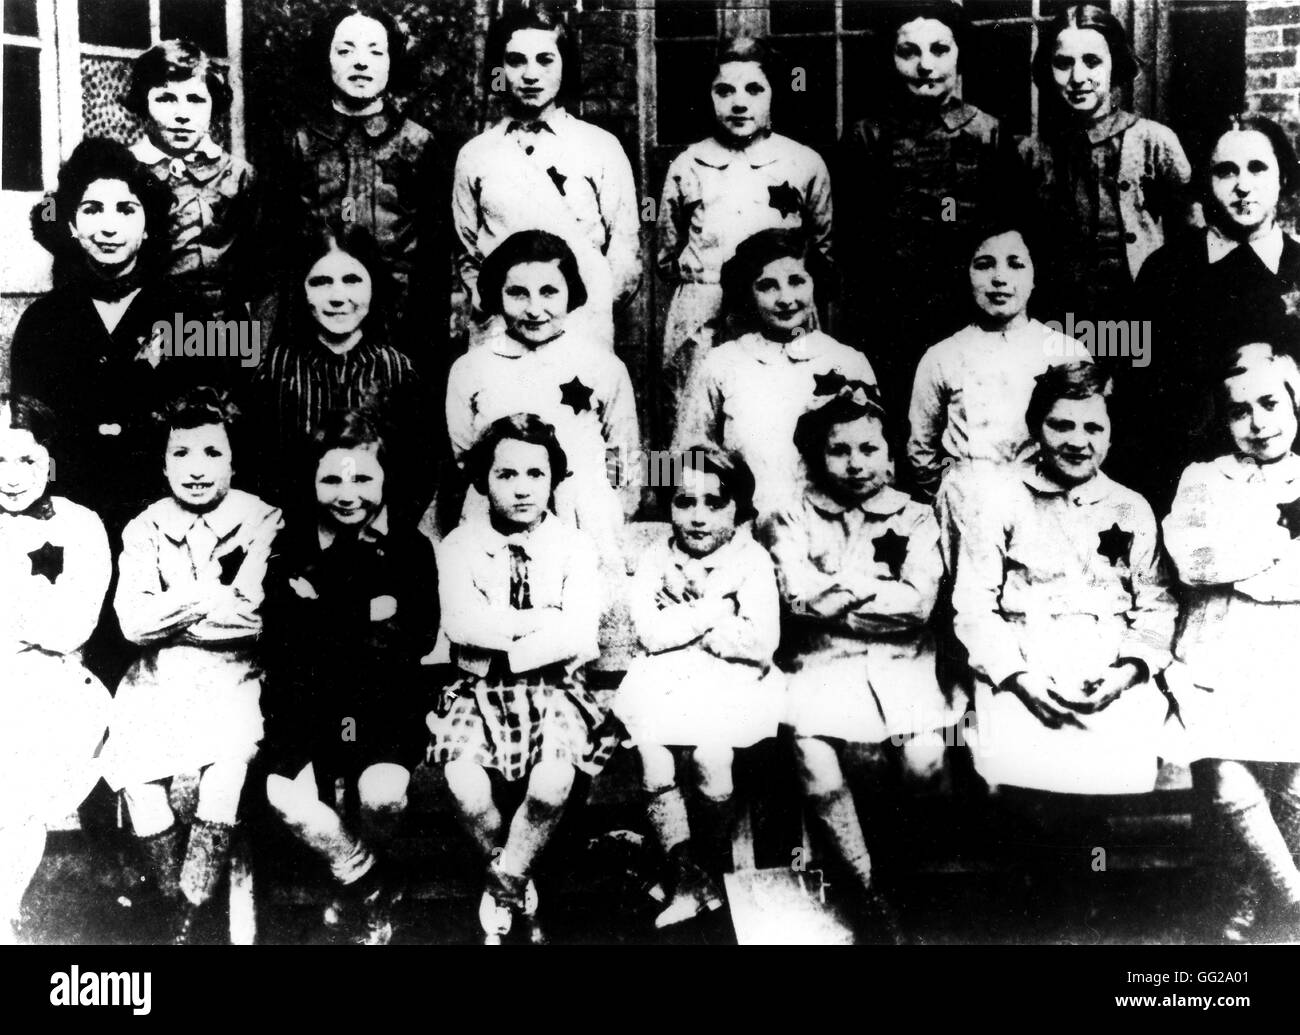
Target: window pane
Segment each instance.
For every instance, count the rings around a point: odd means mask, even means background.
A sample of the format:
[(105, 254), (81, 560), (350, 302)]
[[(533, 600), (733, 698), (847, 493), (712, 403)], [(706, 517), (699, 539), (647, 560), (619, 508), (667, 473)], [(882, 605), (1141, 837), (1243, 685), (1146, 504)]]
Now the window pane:
[(774, 84), (775, 104), (773, 113), (775, 130), (818, 149), (824, 149), (835, 142), (836, 94), (835, 69), (835, 44), (833, 39), (788, 40), (781, 41), (780, 48), (791, 66), (791, 81), (784, 84)]
[(685, 145), (709, 135), (713, 127), (709, 69), (716, 44), (712, 41), (659, 43), (656, 51), (657, 77), (657, 132), (659, 145)]
[(39, 94), (39, 50), (23, 46), (4, 46), (3, 65), (3, 154), (0, 163), (0, 189), (29, 191), (42, 189), (41, 164), (41, 124)]
[(882, 60), (880, 44), (873, 38), (845, 39), (844, 46), (844, 114), (846, 127), (869, 115), (878, 114), (887, 109), (896, 89), (892, 64)]
[(834, 30), (834, 0), (772, 0), (770, 11), (770, 30), (774, 35), (815, 32), (829, 32)]
[(225, 10), (223, 0), (161, 0), (160, 17), (160, 33), (162, 39), (185, 38), (191, 39), (210, 55), (225, 56), (227, 52), (226, 39)]
[(710, 0), (658, 0), (655, 6), (655, 28), (658, 39), (670, 39), (694, 36), (716, 36), (718, 32), (718, 5)]
[(1167, 121), (1177, 134), (1189, 158), (1197, 164), (1211, 145), (1215, 129), (1239, 110), (1245, 90), (1245, 41), (1247, 10), (1243, 4), (1228, 3), (1212, 5), (1198, 3), (1195, 8), (1175, 4), (1171, 10), (1169, 48), (1172, 57), (1166, 99)]
[(873, 0), (844, 0), (842, 21), (844, 29), (854, 31), (876, 29), (880, 28), (892, 13), (894, 5)]
[(33, 37), (37, 35), (36, 0), (4, 0), (3, 28), (6, 33)]
[(969, 43), (964, 50), (963, 95), (966, 100), (988, 113), (1004, 120), (1004, 128), (1012, 133), (1027, 134), (1031, 129), (1031, 27), (1024, 25), (980, 26), (972, 28)]
[(140, 49), (146, 48), (151, 45), (148, 0), (79, 0), (78, 5), (81, 42), (90, 44)]

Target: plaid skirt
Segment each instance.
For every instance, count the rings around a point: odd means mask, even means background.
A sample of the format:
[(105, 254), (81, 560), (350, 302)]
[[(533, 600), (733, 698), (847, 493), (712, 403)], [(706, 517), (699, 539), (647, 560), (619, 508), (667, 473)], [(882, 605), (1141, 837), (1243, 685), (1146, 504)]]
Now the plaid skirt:
[(540, 761), (561, 760), (592, 776), (600, 773), (623, 738), (623, 731), (604, 701), (574, 678), (560, 675), (542, 680), (499, 682), (476, 676), (466, 676), (446, 690), (452, 702), (444, 714), (430, 713), (427, 722), (432, 737), (428, 753), (429, 763), (443, 764), (467, 757), (486, 769), (495, 769), (509, 782), (520, 780)]

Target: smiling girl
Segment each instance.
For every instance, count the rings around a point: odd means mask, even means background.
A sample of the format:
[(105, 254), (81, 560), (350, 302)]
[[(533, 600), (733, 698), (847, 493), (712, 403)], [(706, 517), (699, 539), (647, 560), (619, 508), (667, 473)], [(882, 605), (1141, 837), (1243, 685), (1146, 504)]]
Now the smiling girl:
[[(774, 95), (789, 78), (764, 40), (740, 37), (721, 41), (715, 55), (709, 89), (715, 126), (712, 135), (686, 148), (668, 167), (658, 215), (658, 270), (674, 288), (665, 324), (661, 361), (670, 370), (678, 351), (689, 341), (694, 343), (671, 378), (674, 397), (687, 389), (718, 328), (714, 326), (723, 309), (723, 267), (744, 240), (765, 229), (803, 230), (830, 273), (832, 204), (830, 178), (825, 163), (815, 151), (772, 130)], [(817, 312), (809, 306), (800, 315), (808, 330), (817, 326)]]
[(57, 823), (79, 806), (100, 775), (94, 756), (103, 738), (111, 702), (107, 689), (81, 665), (81, 649), (94, 630), (109, 583), (112, 559), (103, 525), (92, 511), (51, 492), (56, 422), (47, 407), (22, 395), (0, 395), (0, 578), (5, 588), (0, 597), (0, 700), (5, 716), (4, 746), (0, 750), (0, 775), (7, 789), (0, 800), (0, 944), (10, 944), (20, 931), (20, 902), (43, 856), (47, 825)]
[(1168, 678), (1177, 695), (1192, 749), (1197, 788), (1208, 797), (1212, 813), (1222, 818), (1247, 857), (1245, 872), (1227, 863), (1221, 869), (1229, 900), (1223, 940), (1244, 942), (1265, 930), (1265, 906), (1270, 907), (1283, 941), (1300, 937), (1300, 696), (1285, 674), (1294, 670), (1291, 653), (1300, 594), (1300, 509), (1300, 459), (1294, 451), (1300, 378), (1294, 359), (1268, 344), (1256, 343), (1236, 350), (1222, 380), (1218, 400), (1233, 451), (1208, 462), (1191, 464), (1183, 474), (1163, 532), (1185, 594), (1182, 624)]
[(145, 123), (146, 132), (130, 149), (137, 159), (173, 191), (170, 219), (170, 274), (183, 289), (202, 299), (215, 313), (226, 318), (246, 318), (258, 284), (251, 245), (257, 214), (257, 182), (252, 166), (222, 149), (210, 136), (211, 121), (229, 112), (232, 96), (225, 71), (191, 40), (167, 40), (145, 51), (134, 63), (130, 84), (121, 104)]
[[(124, 789), (133, 829), (162, 896), (175, 909), (173, 935), (177, 943), (189, 942), (202, 907), (211, 899), (227, 861), (245, 775), (262, 734), (261, 671), (254, 652), (262, 630), (263, 583), (273, 540), (282, 524), (280, 511), (247, 492), (230, 487), (235, 468), (230, 434), (239, 415), (226, 396), (212, 389), (198, 388), (176, 399), (165, 414), (164, 474), (171, 494), (147, 508), (125, 527), (114, 606), (125, 636), (144, 649), (117, 689), (103, 761), (105, 779), (113, 789)], [(177, 775), (199, 772), (198, 806), (188, 829), (169, 801), (169, 782)]]
[(1033, 62), (1033, 76), (1047, 112), (1040, 132), (1020, 144), (1020, 155), (1056, 244), (1050, 265), (1060, 279), (1060, 297), (1055, 300), (1062, 309), (1086, 313), (1094, 321), (1129, 317), (1133, 283), (1147, 258), (1187, 219), (1187, 187), (1192, 169), (1175, 134), (1165, 125), (1135, 116), (1117, 105), (1116, 90), (1132, 82), (1139, 69), (1125, 32), (1115, 16), (1096, 4), (1077, 4), (1064, 9), (1043, 33)]
[[(488, 943), (498, 943), (520, 919), (533, 940), (539, 940), (537, 891), (532, 879), (536, 862), (557, 828), (578, 770), (593, 776), (603, 768), (620, 741), (604, 707), (584, 684), (583, 666), (597, 657), (601, 592), (594, 543), (584, 534), (551, 513), (550, 500), (569, 465), (552, 427), (531, 413), (498, 418), (482, 433), (465, 463), (476, 488), (489, 501), (487, 519), (461, 523), (443, 542), (439, 589), (443, 627), (462, 678), (448, 690), (448, 705), (429, 715), (430, 762), (441, 764), (462, 821), (480, 849), (488, 873), (478, 915)], [(523, 799), (510, 819), (503, 818), (489, 773), (523, 791)]]
[(493, 77), (493, 91), (503, 85), (507, 115), (468, 142), (458, 155), (453, 176), (453, 218), (459, 245), (457, 261), (474, 309), (471, 345), (481, 343), (496, 301), (484, 297), (479, 286), (480, 271), (487, 257), (513, 234), (535, 228), (559, 236), (573, 250), (588, 298), (574, 315), (575, 327), (603, 347), (613, 349), (613, 311), (634, 296), (640, 284), (639, 215), (632, 169), (620, 143), (612, 134), (567, 112), (563, 104), (576, 98), (577, 63), (568, 27), (545, 3), (516, 6), (495, 23), (489, 35), (485, 66)]

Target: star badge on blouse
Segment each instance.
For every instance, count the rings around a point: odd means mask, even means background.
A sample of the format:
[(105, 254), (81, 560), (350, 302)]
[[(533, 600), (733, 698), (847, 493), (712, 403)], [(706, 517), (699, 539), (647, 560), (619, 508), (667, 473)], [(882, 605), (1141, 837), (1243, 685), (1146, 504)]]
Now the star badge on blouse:
[(219, 558), (218, 562), (221, 572), (219, 580), (222, 584), (228, 586), (232, 584), (246, 556), (246, 551), (241, 547), (236, 547), (235, 549)]
[(798, 213), (802, 206), (802, 200), (798, 192), (791, 186), (788, 181), (778, 186), (769, 186), (769, 206), (776, 210), (783, 218)]
[(899, 578), (902, 566), (906, 558), (908, 550), (909, 537), (900, 535), (891, 528), (880, 536), (874, 537), (872, 541), (875, 548), (874, 560), (885, 564), (889, 567), (892, 578)]
[(1290, 502), (1277, 504), (1279, 515), (1277, 524), (1287, 530), (1291, 539), (1300, 538), (1300, 497)]
[(568, 178), (559, 172), (554, 165), (546, 169), (547, 174), (554, 184), (556, 188), (562, 196), (566, 195), (565, 183)]
[(1098, 533), (1099, 539), (1098, 554), (1108, 560), (1113, 568), (1122, 559), (1126, 565), (1130, 563), (1130, 553), (1134, 538), (1134, 533), (1123, 530), (1114, 522), (1110, 528)]
[(45, 576), (53, 586), (64, 569), (64, 548), (47, 542), (39, 548), (28, 553), (31, 563), (31, 576)]
[(572, 380), (559, 386), (561, 394), (561, 405), (569, 406), (576, 415), (592, 409), (590, 401), (593, 390), (582, 383), (576, 375)]
[(838, 394), (840, 390), (848, 384), (848, 379), (836, 369), (824, 374), (814, 374), (814, 396), (832, 396)]

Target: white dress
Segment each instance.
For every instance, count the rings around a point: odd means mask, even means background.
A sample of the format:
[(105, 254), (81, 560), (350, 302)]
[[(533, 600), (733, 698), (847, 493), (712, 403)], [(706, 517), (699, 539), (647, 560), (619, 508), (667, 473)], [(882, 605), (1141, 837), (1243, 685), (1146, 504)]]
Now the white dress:
[[(1260, 465), (1236, 454), (1189, 466), (1181, 478), (1172, 508), (1163, 525), (1166, 545), (1185, 590), (1181, 627), (1167, 681), (1176, 695), (1188, 733), (1189, 758), (1221, 758), (1300, 763), (1300, 689), (1295, 680), (1300, 667), (1300, 541), (1293, 537), (1300, 529), (1300, 456), (1291, 453), (1273, 465)], [(1296, 516), (1291, 531), (1281, 522), (1287, 505)]]
[(111, 556), (104, 526), (91, 510), (56, 495), (18, 515), (0, 511), (0, 693), (4, 717), (4, 743), (0, 750), (0, 778), (5, 789), (0, 796), (0, 821), (21, 821), (33, 815), (49, 823), (63, 817), (79, 805), (100, 775), (96, 753), (103, 739), (111, 698), (105, 688), (81, 663), (80, 650), (95, 628), (111, 575)]
[[(780, 637), (778, 590), (771, 560), (746, 526), (739, 527), (731, 540), (704, 558), (694, 558), (679, 549), (672, 540), (655, 545), (643, 558), (631, 588), (631, 608), (635, 628), (646, 654), (630, 663), (615, 702), (615, 710), (636, 743), (648, 745), (746, 747), (775, 734), (784, 713), (785, 680), (771, 662)], [(722, 599), (732, 605), (732, 617), (716, 624), (694, 601), (711, 604)]]
[[(266, 569), (274, 539), (282, 524), (280, 511), (248, 493), (233, 489), (214, 510), (199, 516), (169, 497), (153, 504), (125, 526), (114, 605), (125, 636), (145, 649), (125, 675), (116, 695), (103, 761), (105, 779), (115, 789), (194, 771), (214, 762), (246, 763), (252, 759), (262, 735), (261, 672), (253, 651), (262, 626), (260, 613)], [(215, 602), (209, 610), (195, 605), (199, 594)]]

